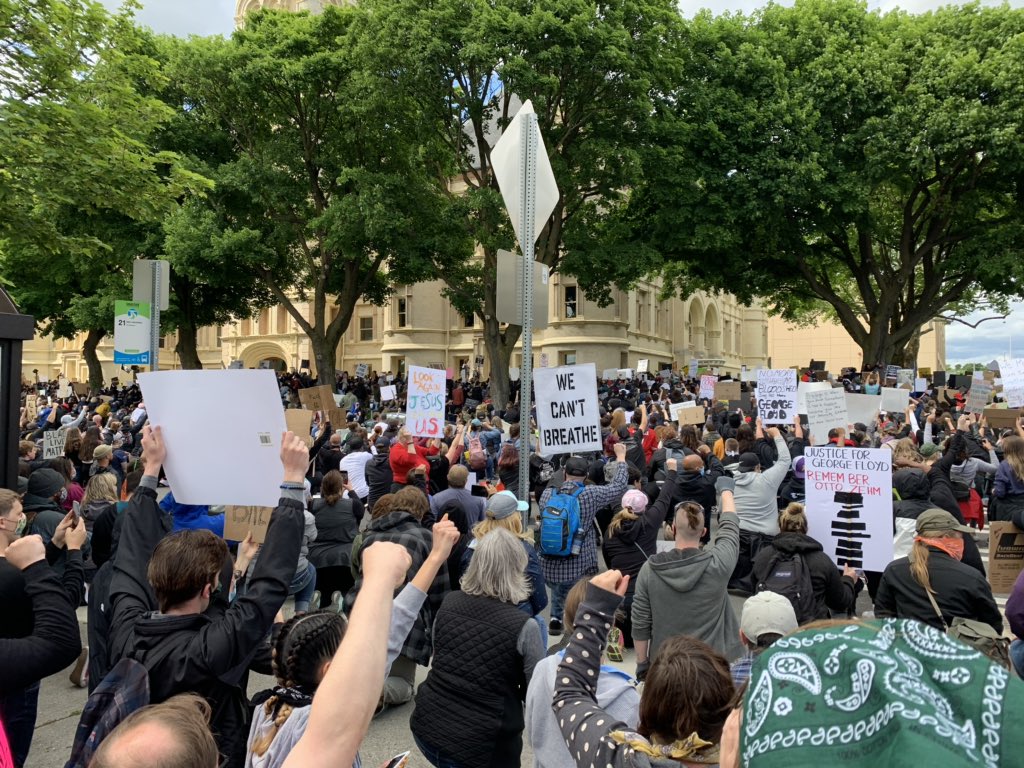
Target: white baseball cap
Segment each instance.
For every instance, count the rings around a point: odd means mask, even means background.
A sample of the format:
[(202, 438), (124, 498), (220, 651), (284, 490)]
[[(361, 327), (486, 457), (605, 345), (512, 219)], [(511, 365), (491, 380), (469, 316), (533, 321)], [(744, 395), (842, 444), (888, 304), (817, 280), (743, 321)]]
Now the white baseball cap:
[(798, 625), (794, 609), (790, 601), (782, 595), (765, 590), (747, 599), (742, 608), (740, 629), (751, 643), (756, 643), (759, 637), (766, 634), (774, 634), (785, 635), (796, 630)]

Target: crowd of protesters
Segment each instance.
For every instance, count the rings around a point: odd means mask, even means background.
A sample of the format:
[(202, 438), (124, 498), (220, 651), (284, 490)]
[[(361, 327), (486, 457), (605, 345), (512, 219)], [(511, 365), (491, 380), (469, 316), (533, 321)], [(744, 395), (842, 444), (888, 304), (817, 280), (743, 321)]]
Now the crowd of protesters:
[[(528, 740), (537, 766), (799, 765), (832, 758), (853, 765), (909, 765), (931, 757), (951, 765), (1013, 765), (1021, 739), (1011, 717), (1023, 700), (1024, 641), (1009, 644), (975, 539), (988, 518), (1024, 525), (1024, 426), (996, 429), (965, 411), (964, 393), (930, 387), (911, 396), (908, 410), (828, 432), (834, 446), (892, 450), (894, 560), (880, 573), (840, 567), (808, 532), (804, 452), (814, 442), (804, 422), (766, 427), (757, 416), (756, 395), (745, 381), (738, 404), (699, 398), (701, 382), (678, 374), (598, 381), (602, 450), (580, 455), (546, 455), (518, 424), (533, 399), (513, 382), (511, 404), (495, 409), (487, 383), (464, 369), (448, 379), (445, 432), (437, 439), (416, 438), (404, 425), (405, 380), (398, 374), (335, 377), (336, 408), (314, 414), (310, 434), (281, 436), (280, 496), (263, 543), (225, 540), (223, 508), (180, 504), (163, 470), (168, 449), (136, 386), (115, 386), (88, 396), (57, 397), (56, 384), (24, 388), (18, 489), (0, 490), (0, 651), (0, 765), (26, 766), (35, 728), (41, 679), (72, 666), (71, 681), (90, 690), (67, 766), (361, 766), (359, 748), (375, 714), (405, 706), (418, 753), (437, 768), (518, 767)], [(832, 383), (854, 392), (877, 393), (885, 371), (846, 371)], [(283, 405), (300, 407), (299, 391), (317, 383), (304, 373), (277, 374)], [(1010, 633), (1024, 639), (1024, 576), (1005, 604)], [(688, 401), (705, 409), (700, 425), (673, 422), (671, 407)], [(272, 688), (250, 696), (249, 673), (273, 675)], [(60, 434), (60, 456), (42, 457), (49, 432)], [(87, 644), (81, 643), (77, 607), (87, 606)], [(518, 488), (518, 468), (529, 464), (529, 487)], [(635, 668), (621, 668), (626, 648), (633, 649)], [(216, 439), (217, 424), (195, 439)]]

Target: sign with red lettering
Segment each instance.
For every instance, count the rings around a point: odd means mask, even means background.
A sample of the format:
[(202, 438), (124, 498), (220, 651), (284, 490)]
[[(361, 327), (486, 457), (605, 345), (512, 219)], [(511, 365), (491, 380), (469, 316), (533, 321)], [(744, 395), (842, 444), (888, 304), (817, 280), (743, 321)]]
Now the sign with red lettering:
[(441, 437), (444, 429), (444, 412), (446, 396), (446, 370), (409, 366), (408, 382), (406, 426), (412, 436), (431, 437)]
[(835, 446), (805, 447), (805, 488), (809, 535), (821, 543), (825, 551), (840, 568), (846, 565), (859, 570), (883, 571), (893, 558), (892, 477), (892, 452), (888, 449), (839, 448)]

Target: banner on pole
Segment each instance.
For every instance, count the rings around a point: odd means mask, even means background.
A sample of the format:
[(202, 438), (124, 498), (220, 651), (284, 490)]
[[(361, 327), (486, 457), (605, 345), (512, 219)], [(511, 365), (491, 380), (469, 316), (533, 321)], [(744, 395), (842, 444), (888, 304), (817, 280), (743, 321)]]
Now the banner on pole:
[(150, 357), (151, 307), (149, 303), (115, 300), (114, 365), (149, 365)]
[(837, 565), (882, 572), (893, 559), (893, 540), (891, 450), (885, 449), (867, 449), (825, 446), (805, 448), (805, 473), (806, 506), (809, 527), (808, 534), (820, 542), (824, 550)]
[(596, 385), (596, 365), (588, 364), (536, 370), (533, 378), (537, 404), (537, 419), (540, 432), (541, 452), (554, 454), (601, 450), (602, 446)]

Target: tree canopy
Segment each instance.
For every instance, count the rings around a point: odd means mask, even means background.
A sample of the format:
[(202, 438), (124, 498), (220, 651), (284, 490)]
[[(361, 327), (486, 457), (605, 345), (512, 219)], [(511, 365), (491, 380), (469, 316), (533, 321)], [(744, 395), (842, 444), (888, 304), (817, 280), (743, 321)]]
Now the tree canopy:
[[(865, 363), (903, 362), (904, 352), (921, 325), (956, 304), (999, 303), (1024, 295), (1024, 208), (1021, 203), (1024, 148), (1019, 135), (1024, 106), (1024, 12), (1006, 7), (950, 7), (918, 16), (896, 11), (881, 15), (852, 0), (798, 0), (792, 8), (770, 5), (750, 16), (701, 14), (686, 24), (685, 60), (660, 145), (646, 154), (644, 182), (634, 190), (622, 225), (629, 236), (645, 242), (644, 268), (664, 271), (673, 290), (726, 290), (745, 300), (760, 298), (787, 317), (826, 303), (863, 351)], [(592, 281), (628, 280), (613, 259), (590, 264)]]

